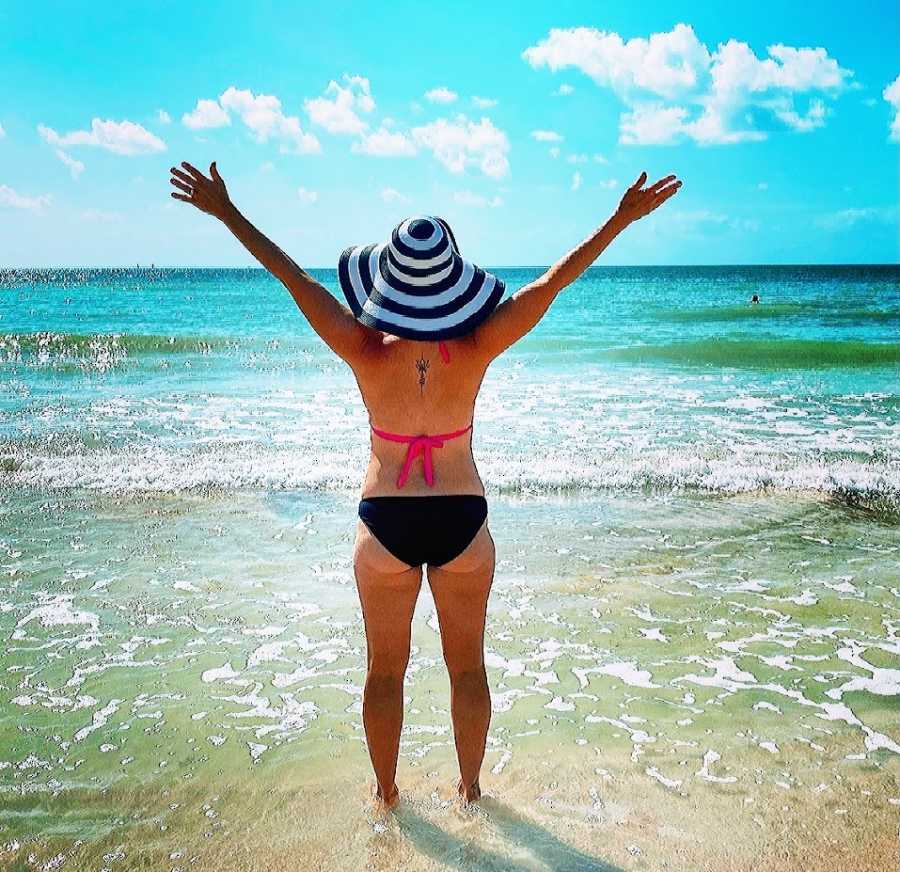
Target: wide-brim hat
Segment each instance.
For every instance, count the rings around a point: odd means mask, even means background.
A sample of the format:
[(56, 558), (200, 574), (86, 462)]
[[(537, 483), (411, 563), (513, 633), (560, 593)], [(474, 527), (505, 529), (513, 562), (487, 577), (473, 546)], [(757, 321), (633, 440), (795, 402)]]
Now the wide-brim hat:
[(470, 332), (494, 310), (505, 290), (504, 281), (461, 257), (451, 229), (443, 219), (431, 216), (416, 216), (403, 221), (395, 227), (388, 243), (349, 247), (340, 255), (338, 267), (339, 282), (349, 306), (359, 321), (378, 330), (405, 338), (419, 340), (437, 340), (454, 338)]

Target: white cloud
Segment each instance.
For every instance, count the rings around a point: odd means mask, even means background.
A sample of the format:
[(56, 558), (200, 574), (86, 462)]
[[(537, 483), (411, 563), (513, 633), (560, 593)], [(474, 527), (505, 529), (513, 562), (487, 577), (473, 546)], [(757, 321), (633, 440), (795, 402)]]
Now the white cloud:
[(307, 189), (303, 187), (299, 187), (297, 191), (298, 196), (301, 201), (306, 204), (313, 204), (317, 202), (319, 196), (318, 192)]
[(401, 157), (414, 156), (417, 152), (416, 146), (405, 133), (388, 130), (383, 126), (370, 134), (365, 135), (359, 140), (352, 144), (351, 150), (356, 153), (379, 157)]
[[(598, 85), (613, 90), (628, 108), (620, 118), (620, 142), (627, 144), (663, 144), (688, 138), (703, 144), (721, 144), (764, 139), (771, 124), (803, 132), (823, 126), (827, 111), (821, 96), (834, 97), (848, 86), (852, 72), (841, 67), (823, 48), (798, 48), (777, 44), (768, 47), (768, 57), (760, 59), (747, 43), (731, 39), (710, 51), (687, 24), (677, 24), (671, 31), (625, 41), (620, 35), (585, 27), (551, 30), (546, 38), (523, 52), (523, 58), (535, 68), (546, 66), (553, 71), (571, 67), (581, 70)], [(805, 111), (799, 111), (794, 101), (798, 95), (811, 95)]]
[(160, 123), (165, 124), (171, 123), (171, 117), (168, 112), (160, 108), (157, 112), (157, 119)]
[(624, 144), (641, 144), (639, 145), (673, 143), (685, 132), (687, 109), (677, 106), (667, 107), (659, 103), (639, 104), (629, 113), (623, 114), (620, 119), (620, 141)]
[(298, 117), (285, 115), (282, 110), (281, 101), (273, 95), (255, 94), (250, 90), (242, 90), (230, 85), (216, 100), (199, 100), (194, 111), (183, 116), (182, 121), (190, 129), (201, 129), (225, 126), (231, 123), (231, 114), (236, 115), (253, 134), (256, 142), (265, 143), (271, 139), (279, 142), (279, 152), (302, 154), (319, 152), (321, 148), (318, 139), (312, 134), (303, 130)]
[(57, 148), (55, 152), (56, 157), (68, 168), (73, 179), (77, 180), (85, 168), (84, 163), (72, 157), (61, 149)]
[(722, 235), (730, 230), (741, 233), (756, 232), (761, 228), (758, 220), (738, 217), (733, 219), (726, 214), (704, 209), (692, 210), (673, 209), (666, 210), (664, 218), (661, 222), (664, 232), (699, 238)]
[(369, 79), (361, 76), (350, 76), (346, 74), (343, 77), (344, 86), (334, 81), (330, 81), (326, 89), (325, 96), (313, 99), (307, 99), (304, 103), (305, 110), (313, 123), (323, 127), (331, 134), (360, 134), (369, 126), (357, 113), (371, 113), (376, 106), (371, 94)]
[(603, 154), (599, 153), (594, 153), (593, 158), (594, 162), (602, 164), (608, 163), (607, 158)]
[(272, 95), (255, 95), (249, 90), (240, 90), (231, 85), (220, 97), (219, 102), (223, 108), (238, 115), (245, 126), (253, 132), (257, 142), (264, 143), (271, 138), (280, 141), (280, 152), (285, 153), (315, 153), (320, 151), (319, 141), (313, 134), (303, 131), (298, 116), (287, 116), (282, 112), (280, 99)]
[(569, 163), (574, 164), (578, 164), (587, 163), (589, 159), (589, 155), (582, 153), (575, 153), (567, 155), (566, 160)]
[(791, 107), (774, 108), (775, 114), (789, 127), (799, 132), (808, 132), (820, 127), (824, 126), (827, 110), (823, 101), (816, 99), (811, 101), (808, 111), (802, 116)]
[(6, 133), (1, 123), (0, 126), (0, 139), (4, 138), (6, 135)]
[(900, 74), (896, 79), (885, 88), (882, 95), (885, 100), (890, 104), (894, 111), (894, 115), (890, 127), (890, 132), (889, 137), (891, 141), (900, 142)]
[(541, 142), (559, 142), (563, 141), (563, 136), (554, 131), (546, 130), (533, 130), (530, 135), (534, 139)]
[(562, 83), (564, 84), (560, 84), (556, 91), (552, 92), (551, 96), (567, 96), (571, 95), (575, 91), (574, 87), (568, 84)]
[(469, 206), (479, 208), (496, 208), (503, 205), (503, 201), (501, 197), (497, 196), (491, 198), (466, 190), (454, 192), (453, 198), (455, 202), (465, 206)]
[(434, 103), (447, 104), (455, 101), (459, 98), (457, 93), (443, 86), (429, 90), (424, 94), (425, 99)]
[(555, 159), (559, 157), (560, 153), (560, 147), (554, 146), (549, 149), (549, 153), (551, 157)]
[(41, 213), (45, 207), (49, 206), (52, 200), (51, 195), (47, 194), (30, 197), (20, 194), (12, 188), (6, 185), (0, 185), (0, 204), (14, 208), (33, 212), (37, 214)]
[(229, 115), (216, 100), (199, 99), (195, 108), (192, 112), (182, 115), (182, 123), (187, 127), (193, 130), (215, 128), (229, 125), (231, 121)]
[(572, 178), (571, 187), (571, 191), (577, 191), (582, 185), (583, 179), (581, 173), (577, 171), (575, 171)]
[(617, 179), (610, 179), (599, 182), (599, 187), (603, 189), (611, 190), (617, 188), (619, 184)]
[(490, 120), (483, 117), (476, 123), (459, 114), (454, 120), (440, 119), (427, 125), (414, 128), (411, 132), (413, 141), (418, 145), (431, 151), (436, 159), (453, 173), (462, 173), (467, 166), (477, 166), (484, 174), (494, 178), (502, 178), (509, 172), (509, 164), (507, 156), (510, 146), (506, 134), (494, 126)]
[(481, 109), (486, 109), (495, 107), (498, 103), (497, 99), (481, 97), (479, 96), (474, 96), (470, 99), (475, 107)]
[(127, 120), (119, 122), (94, 118), (91, 123), (91, 130), (74, 131), (61, 135), (53, 129), (42, 124), (38, 124), (38, 130), (42, 138), (50, 144), (57, 147), (84, 146), (98, 147), (117, 154), (131, 156), (166, 151), (166, 146), (164, 142), (139, 124)]
[(383, 202), (387, 204), (404, 203), (409, 202), (410, 199), (394, 188), (386, 187), (380, 192), (380, 196)]
[(860, 224), (868, 224), (891, 223), (897, 219), (897, 207), (853, 207), (825, 214), (816, 219), (816, 224), (827, 230), (836, 231), (846, 230)]

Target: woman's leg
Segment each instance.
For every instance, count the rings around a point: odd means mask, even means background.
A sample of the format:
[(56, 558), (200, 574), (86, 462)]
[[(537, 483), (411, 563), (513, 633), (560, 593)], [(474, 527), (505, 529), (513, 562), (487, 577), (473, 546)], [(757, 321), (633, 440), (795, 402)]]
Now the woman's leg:
[(358, 526), (354, 557), (354, 570), (364, 618), (367, 643), (367, 669), (363, 700), (363, 719), (369, 753), (377, 781), (377, 797), (390, 807), (398, 800), (395, 778), (403, 716), (403, 684), (410, 651), (410, 634), (411, 622), (422, 579), (422, 567), (410, 567), (390, 554), (360, 521)]
[(428, 579), (437, 608), (444, 656), (451, 682), (451, 713), (461, 777), (460, 792), (468, 802), (480, 797), (479, 777), (491, 714), (491, 703), (484, 662), (484, 636), (487, 602), (494, 574), (495, 556), (494, 544), (485, 522), (473, 541), (459, 557), (439, 567), (428, 566)]

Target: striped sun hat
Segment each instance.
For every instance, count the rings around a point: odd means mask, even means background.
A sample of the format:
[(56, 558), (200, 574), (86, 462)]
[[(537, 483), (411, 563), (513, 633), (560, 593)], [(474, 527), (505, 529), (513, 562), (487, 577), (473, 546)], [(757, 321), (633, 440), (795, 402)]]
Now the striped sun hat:
[(453, 338), (470, 332), (493, 311), (503, 294), (505, 286), (503, 281), (461, 257), (451, 229), (443, 219), (431, 216), (416, 216), (402, 221), (393, 231), (389, 243), (349, 247), (340, 256), (338, 268), (340, 286), (354, 315), (362, 323), (387, 333), (414, 340), (437, 340)]

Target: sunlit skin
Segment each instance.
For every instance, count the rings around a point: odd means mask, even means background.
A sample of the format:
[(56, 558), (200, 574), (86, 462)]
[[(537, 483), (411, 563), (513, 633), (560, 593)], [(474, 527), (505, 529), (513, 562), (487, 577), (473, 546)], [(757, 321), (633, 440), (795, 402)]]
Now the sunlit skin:
[[(557, 295), (582, 274), (626, 227), (655, 210), (677, 193), (682, 183), (671, 174), (648, 186), (645, 172), (628, 188), (613, 216), (534, 281), (507, 298), (467, 336), (445, 341), (453, 364), (443, 364), (436, 343), (399, 338), (360, 324), (349, 309), (257, 229), (235, 207), (214, 161), (207, 176), (187, 162), (171, 169), (172, 197), (218, 218), (268, 271), (283, 283), (314, 330), (352, 370), (373, 425), (395, 433), (447, 433), (471, 423), (480, 386), (488, 365), (539, 322)], [(422, 567), (409, 567), (386, 550), (361, 521), (357, 522), (353, 562), (367, 638), (367, 668), (363, 702), (363, 722), (376, 781), (372, 795), (382, 809), (392, 808), (400, 799), (395, 779), (403, 717), (403, 684), (410, 651), (411, 620), (423, 577)], [(451, 684), (451, 716), (460, 771), (457, 791), (466, 804), (481, 797), (479, 778), (492, 711), (484, 660), (484, 633), (487, 603), (494, 574), (495, 551), (487, 520), (463, 554), (440, 567), (428, 567), (427, 577), (438, 613), (443, 653)], [(436, 455), (435, 487), (429, 487), (421, 476), (411, 475), (403, 493), (409, 497), (484, 493), (484, 487), (473, 459), (470, 432), (445, 444)], [(397, 495), (396, 481), (407, 446), (374, 438), (360, 497)]]

